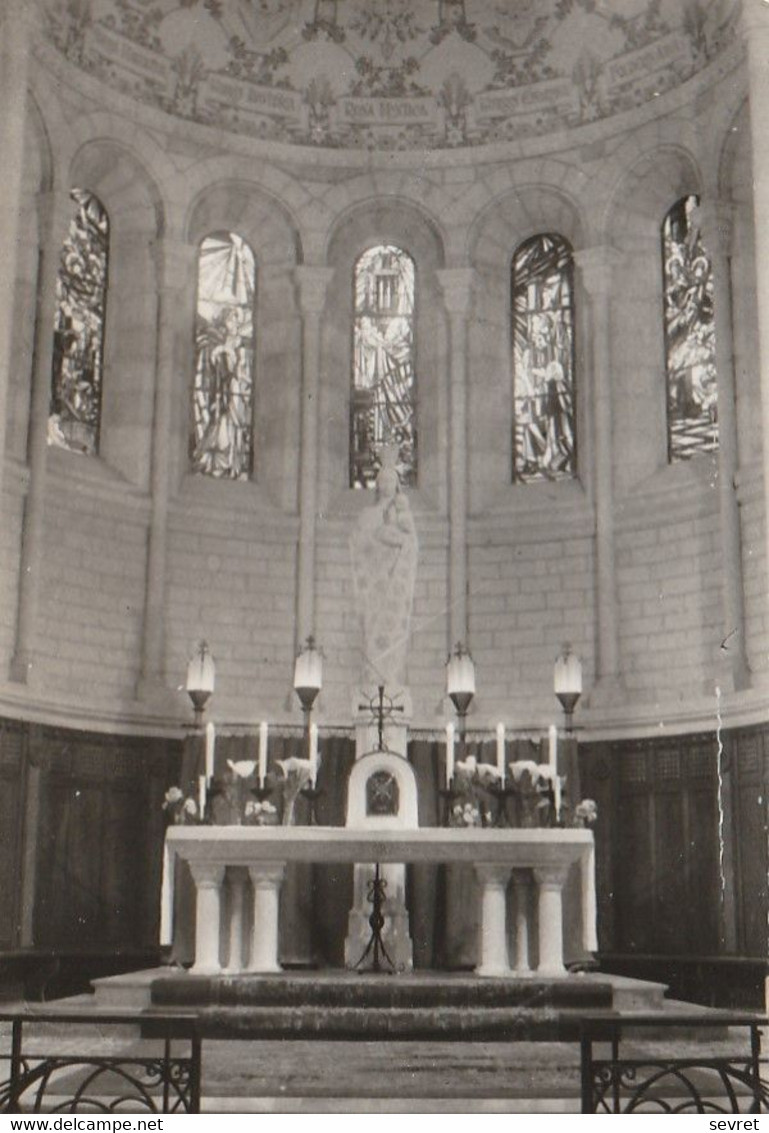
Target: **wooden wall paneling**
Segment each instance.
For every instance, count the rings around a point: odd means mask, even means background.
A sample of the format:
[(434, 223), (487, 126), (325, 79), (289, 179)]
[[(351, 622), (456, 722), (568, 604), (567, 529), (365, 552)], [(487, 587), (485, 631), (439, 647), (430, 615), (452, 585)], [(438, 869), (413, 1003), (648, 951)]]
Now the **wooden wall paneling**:
[(657, 910), (657, 862), (655, 832), (656, 819), (645, 751), (637, 745), (618, 746), (617, 763), (618, 783), (616, 848), (618, 872), (616, 895), (619, 946), (621, 951), (638, 952), (651, 952), (655, 950)]
[(682, 907), (685, 922), (687, 951), (696, 954), (716, 955), (720, 950), (720, 935), (719, 928), (723, 903), (719, 862), (720, 856), (719, 827), (718, 784), (716, 772), (715, 743), (689, 744), (682, 753), (682, 781), (686, 837), (684, 846), (686, 899)]
[(766, 738), (759, 730), (741, 730), (732, 734), (730, 741), (736, 785), (733, 798), (735, 818), (734, 854), (737, 870), (738, 949), (741, 955), (766, 957), (767, 952), (767, 873), (769, 866), (767, 851), (767, 792), (769, 788), (767, 767)]
[(22, 839), (23, 830), (21, 801), (23, 790), (24, 762), (24, 735), (21, 727), (9, 721), (0, 728), (0, 948), (13, 948), (19, 944), (21, 936), (21, 911), (22, 905), (20, 879), (23, 848)]

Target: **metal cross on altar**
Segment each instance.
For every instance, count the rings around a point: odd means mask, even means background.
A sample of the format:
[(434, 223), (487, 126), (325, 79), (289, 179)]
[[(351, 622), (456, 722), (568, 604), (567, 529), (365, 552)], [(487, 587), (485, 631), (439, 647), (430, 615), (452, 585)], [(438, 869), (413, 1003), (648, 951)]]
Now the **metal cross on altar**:
[(383, 734), (385, 721), (395, 712), (403, 712), (405, 708), (401, 705), (396, 705), (391, 697), (385, 695), (385, 685), (379, 685), (377, 697), (370, 698), (368, 704), (362, 704), (358, 706), (360, 711), (370, 711), (377, 724), (378, 735), (377, 750), (386, 751), (384, 744)]

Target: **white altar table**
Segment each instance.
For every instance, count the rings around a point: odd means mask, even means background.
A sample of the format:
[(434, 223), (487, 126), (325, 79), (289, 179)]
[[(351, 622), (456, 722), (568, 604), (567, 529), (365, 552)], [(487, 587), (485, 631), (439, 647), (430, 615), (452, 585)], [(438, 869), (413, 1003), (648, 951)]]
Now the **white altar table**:
[[(188, 862), (197, 893), (194, 973), (214, 974), (222, 971), (220, 952), (222, 889), (226, 877), (230, 891), (227, 971), (278, 972), (278, 914), (280, 890), (287, 862), (346, 863), (472, 863), (481, 886), (480, 962), (475, 971), (482, 976), (530, 975), (528, 959), (528, 902), (521, 897), (533, 881), (537, 889), (539, 962), (536, 974), (553, 978), (564, 974), (562, 889), (570, 866), (579, 862), (582, 874), (582, 943), (587, 951), (596, 951), (595, 920), (594, 839), (589, 829), (543, 829), (423, 828), (408, 830), (357, 830), (340, 827), (177, 826), (169, 828), (166, 839), (161, 920), (161, 943), (170, 943), (172, 936), (174, 866), (176, 858)], [(512, 966), (508, 957), (507, 887), (512, 875), (517, 895), (514, 932), (516, 957)], [(248, 958), (241, 954), (248, 882), (253, 889), (253, 921)]]

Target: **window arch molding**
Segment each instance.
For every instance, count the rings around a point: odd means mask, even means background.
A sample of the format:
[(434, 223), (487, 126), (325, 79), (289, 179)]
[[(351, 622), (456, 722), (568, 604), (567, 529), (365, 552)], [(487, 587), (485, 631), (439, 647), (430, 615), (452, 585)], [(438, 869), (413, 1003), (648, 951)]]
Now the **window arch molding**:
[[(179, 430), (178, 458), (187, 475), (186, 490), (205, 498), (251, 499), (255, 506), (265, 502), (289, 511), (295, 506), (296, 490), (295, 471), (287, 456), (299, 435), (300, 400), (295, 386), (301, 371), (301, 316), (298, 305), (294, 270), (302, 258), (302, 240), (290, 214), (257, 183), (235, 178), (213, 180), (200, 188), (191, 205), (183, 232), (184, 256), (189, 265), (183, 299), (186, 351), (179, 379), (179, 412), (174, 424)], [(254, 320), (253, 397), (251, 423), (254, 456), (250, 478), (241, 480), (197, 474), (190, 464), (192, 399), (195, 368), (195, 333), (197, 292), (197, 254), (203, 239), (217, 232), (233, 232), (250, 246), (256, 265)]]
[(445, 265), (443, 241), (436, 221), (408, 200), (358, 203), (337, 217), (329, 237), (326, 262), (334, 271), (323, 316), (328, 326), (323, 335), (322, 366), (329, 378), (324, 387), (324, 408), (321, 415), (321, 493), (328, 506), (346, 508), (350, 484), (351, 397), (354, 347), (354, 274), (356, 262), (366, 249), (377, 246), (394, 246), (403, 250), (414, 261), (417, 292), (414, 321), (414, 332), (418, 398), (417, 417), (418, 474), (416, 486), (408, 487), (428, 510), (446, 506), (447, 492), (442, 443), (448, 424), (448, 392), (446, 386), (448, 341), (443, 299), (435, 272)]

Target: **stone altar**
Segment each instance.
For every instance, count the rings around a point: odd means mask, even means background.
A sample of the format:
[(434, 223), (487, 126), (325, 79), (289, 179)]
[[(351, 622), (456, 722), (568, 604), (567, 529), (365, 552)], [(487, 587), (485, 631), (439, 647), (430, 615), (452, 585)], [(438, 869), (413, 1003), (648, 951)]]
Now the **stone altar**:
[[(188, 862), (197, 892), (194, 973), (216, 973), (224, 971), (278, 972), (278, 914), (280, 890), (287, 861), (376, 863), (431, 862), (472, 862), (481, 886), (481, 916), (478, 976), (530, 975), (529, 959), (533, 917), (529, 901), (520, 896), (536, 890), (537, 975), (552, 978), (564, 975), (562, 891), (570, 865), (581, 864), (582, 943), (588, 953), (597, 950), (593, 833), (584, 829), (464, 829), (362, 830), (334, 827), (241, 827), (171, 826), (166, 837), (160, 943), (169, 943), (172, 937), (174, 864), (177, 857)], [(513, 923), (508, 924), (506, 894), (511, 875), (516, 882), (517, 901)], [(222, 923), (222, 896), (225, 883), (236, 895), (228, 900), (228, 923)]]

